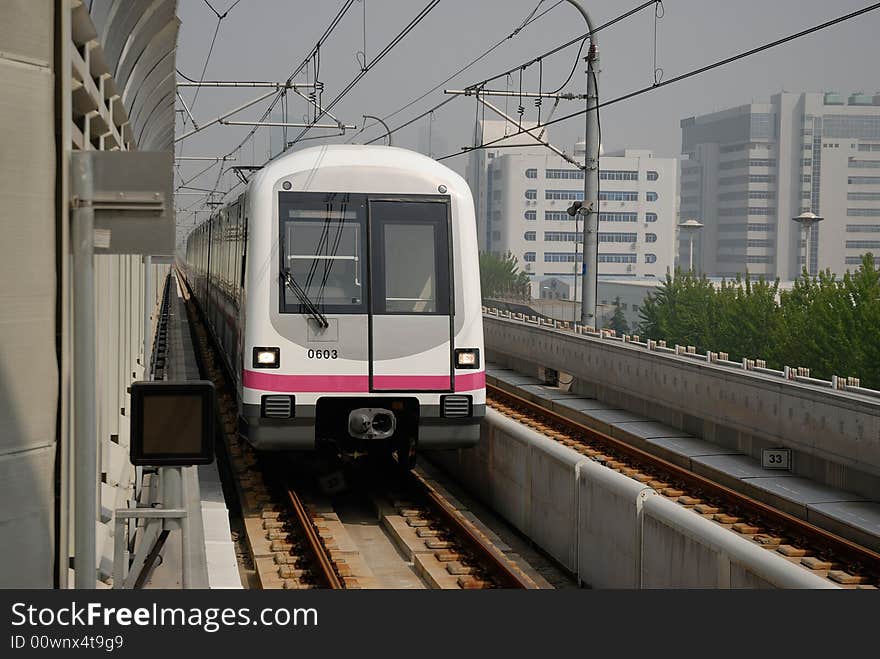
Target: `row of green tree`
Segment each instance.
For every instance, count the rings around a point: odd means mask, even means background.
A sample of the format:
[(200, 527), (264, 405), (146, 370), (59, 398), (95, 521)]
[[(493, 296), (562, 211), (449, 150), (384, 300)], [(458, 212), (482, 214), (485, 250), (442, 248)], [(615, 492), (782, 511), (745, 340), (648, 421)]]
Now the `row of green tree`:
[(694, 346), (700, 351), (727, 352), (736, 362), (744, 357), (765, 359), (770, 367), (781, 369), (784, 365), (809, 367), (812, 377), (830, 379), (832, 374), (859, 377), (863, 387), (880, 388), (880, 273), (871, 254), (866, 254), (858, 269), (838, 277), (827, 270), (812, 278), (804, 273), (791, 290), (780, 291), (778, 281), (768, 282), (762, 278), (754, 279), (747, 275), (716, 286), (705, 277), (678, 270), (674, 276), (668, 275), (663, 285), (646, 299), (640, 310), (639, 336), (676, 344)]
[(522, 300), (528, 300), (530, 296), (529, 277), (525, 272), (520, 271), (515, 257), (509, 252), (501, 256), (488, 252), (481, 252), (479, 258), (481, 291), (483, 298), (498, 298)]

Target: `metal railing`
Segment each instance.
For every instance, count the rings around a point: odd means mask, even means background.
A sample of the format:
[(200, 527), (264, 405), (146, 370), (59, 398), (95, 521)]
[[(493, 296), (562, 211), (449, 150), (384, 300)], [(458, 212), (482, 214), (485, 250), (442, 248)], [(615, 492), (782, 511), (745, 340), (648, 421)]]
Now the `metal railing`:
[(489, 307), (483, 307), (484, 316), (506, 320), (545, 329), (567, 332), (584, 338), (624, 344), (670, 358), (683, 358), (731, 369), (778, 378), (787, 382), (795, 382), (820, 389), (826, 389), (880, 399), (880, 391), (861, 386), (859, 378), (854, 377), (834, 375), (828, 380), (811, 377), (809, 368), (786, 366), (781, 370), (768, 368), (765, 360), (744, 358), (740, 361), (730, 361), (728, 353), (709, 351), (700, 354), (694, 346), (675, 345), (670, 348), (665, 341), (648, 339), (642, 342), (639, 336), (626, 334), (619, 336), (612, 329), (600, 329), (574, 322), (530, 316)]

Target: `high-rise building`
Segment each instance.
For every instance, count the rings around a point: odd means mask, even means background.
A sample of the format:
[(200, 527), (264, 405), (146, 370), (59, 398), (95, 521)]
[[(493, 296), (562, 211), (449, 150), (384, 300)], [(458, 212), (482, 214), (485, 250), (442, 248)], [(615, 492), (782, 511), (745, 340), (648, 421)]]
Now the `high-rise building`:
[[(695, 269), (710, 275), (727, 276), (747, 272), (785, 279), (797, 277), (803, 269), (805, 248), (801, 226), (791, 220), (806, 210), (825, 219), (811, 229), (809, 242), (811, 272), (827, 269), (840, 273), (858, 266), (864, 253), (871, 251), (880, 264), (880, 95), (782, 92), (773, 96), (768, 103), (754, 103), (683, 120), (681, 178), (680, 211), (682, 220), (695, 219), (705, 225), (694, 233)], [(679, 263), (688, 263), (689, 236), (681, 232)]]
[[(495, 143), (484, 149), (476, 149), (470, 153), (466, 168), (466, 178), (471, 189), (475, 205), (478, 235), (478, 244), (481, 251), (487, 251), (489, 234), (488, 219), (491, 213), (490, 206), (492, 202), (492, 175), (489, 170), (494, 159), (506, 153), (514, 146), (519, 154), (540, 154), (546, 149), (528, 135), (506, 136), (518, 132), (518, 126), (502, 120), (482, 120), (476, 124), (475, 144)], [(523, 128), (532, 128), (537, 124), (523, 120)]]
[[(480, 169), (469, 167), (469, 178), (478, 206), (481, 248), (500, 254), (511, 252), (532, 281), (532, 298), (580, 299), (584, 223), (581, 218), (570, 216), (567, 211), (574, 201), (583, 200), (583, 171), (541, 146), (539, 150), (505, 149), (485, 158), (485, 174), (479, 181)], [(663, 277), (674, 264), (677, 210), (677, 161), (673, 158), (657, 158), (648, 150), (627, 149), (617, 153), (602, 154), (600, 161), (599, 278)], [(573, 154), (576, 159), (583, 159), (583, 143), (578, 143)]]

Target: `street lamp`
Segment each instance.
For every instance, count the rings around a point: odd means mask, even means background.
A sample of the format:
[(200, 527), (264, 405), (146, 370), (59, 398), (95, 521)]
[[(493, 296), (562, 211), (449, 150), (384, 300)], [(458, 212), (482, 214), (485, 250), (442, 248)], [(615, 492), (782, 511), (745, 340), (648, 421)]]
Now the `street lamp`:
[(694, 272), (694, 264), (693, 260), (694, 250), (694, 241), (695, 233), (705, 226), (696, 219), (688, 219), (678, 224), (679, 229), (687, 233), (689, 240), (689, 271)]
[(802, 229), (805, 233), (804, 238), (804, 265), (808, 274), (812, 274), (810, 267), (809, 258), (810, 250), (809, 241), (812, 227), (825, 219), (809, 211), (804, 211), (798, 216), (791, 219), (800, 224)]

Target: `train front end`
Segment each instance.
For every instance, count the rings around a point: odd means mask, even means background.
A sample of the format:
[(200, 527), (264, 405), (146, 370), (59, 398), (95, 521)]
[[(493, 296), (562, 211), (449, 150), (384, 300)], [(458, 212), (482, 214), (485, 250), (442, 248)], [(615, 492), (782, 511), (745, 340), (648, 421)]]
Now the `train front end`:
[(419, 449), (472, 447), (478, 440), (480, 420), (485, 412), (485, 376), (477, 246), (473, 204), (467, 183), (451, 170), (420, 154), (389, 147), (331, 146), (304, 150), (279, 159), (263, 170), (251, 186), (250, 202), (247, 317), (242, 375), (242, 429), (256, 448), (312, 450), (325, 445), (350, 458), (382, 451), (410, 463)]

